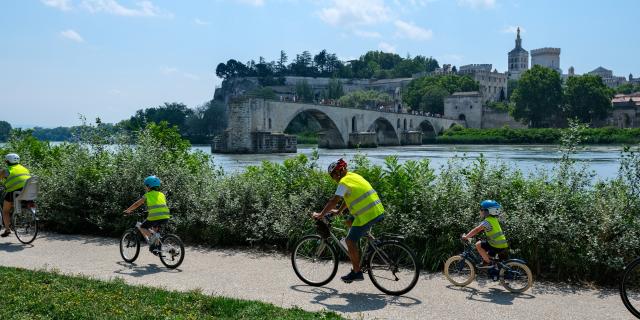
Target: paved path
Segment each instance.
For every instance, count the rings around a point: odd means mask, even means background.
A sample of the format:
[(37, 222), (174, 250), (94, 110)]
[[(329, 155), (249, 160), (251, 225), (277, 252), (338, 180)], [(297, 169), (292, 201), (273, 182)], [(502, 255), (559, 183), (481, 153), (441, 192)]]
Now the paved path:
[[(86, 236), (43, 234), (30, 246), (21, 245), (14, 236), (0, 239), (0, 265), (36, 269), (55, 269), (67, 274), (81, 274), (101, 279), (123, 278), (127, 283), (163, 287), (168, 289), (183, 290), (201, 289), (203, 293), (269, 302), (282, 307), (298, 306), (308, 310), (332, 310), (354, 319), (601, 319), (632, 319), (624, 308), (616, 291), (583, 289), (569, 286), (534, 283), (534, 289), (518, 296), (506, 292), (496, 283), (475, 283), (463, 289), (452, 287), (441, 273), (431, 274), (424, 273), (414, 290), (402, 297), (393, 297), (382, 294), (368, 280), (348, 285), (336, 280), (321, 288), (307, 286), (297, 279), (291, 267), (289, 257), (284, 255), (232, 250), (216, 250), (193, 247), (187, 247), (185, 261), (179, 269), (171, 270), (164, 268), (158, 258), (152, 255), (143, 247), (139, 259), (132, 265), (124, 263), (120, 257), (117, 239)], [(344, 263), (339, 270), (338, 275), (346, 273), (349, 267)]]

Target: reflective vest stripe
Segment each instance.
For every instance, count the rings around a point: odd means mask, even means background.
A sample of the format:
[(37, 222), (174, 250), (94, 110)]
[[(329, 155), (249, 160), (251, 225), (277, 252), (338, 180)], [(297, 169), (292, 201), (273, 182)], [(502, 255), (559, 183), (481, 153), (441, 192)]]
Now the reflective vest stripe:
[(23, 166), (19, 164), (9, 166), (7, 170), (8, 170), (9, 174), (7, 178), (4, 183), (6, 193), (7, 192), (12, 192), (23, 188), (26, 182), (30, 177), (30, 171)]
[(169, 212), (167, 211), (165, 212), (160, 212), (150, 213), (147, 218), (149, 219), (147, 220), (153, 220), (148, 218), (154, 218), (164, 216), (168, 214)]
[(365, 212), (375, 206), (381, 203), (381, 200), (379, 199), (375, 201), (360, 209), (356, 212), (351, 215), (357, 216)]
[(497, 238), (502, 236), (504, 235), (502, 231), (498, 231), (500, 232), (497, 232), (489, 237), (492, 239), (497, 239)]
[(377, 193), (374, 189), (371, 189), (356, 199), (351, 202), (351, 205), (352, 207), (356, 205), (360, 202), (364, 200), (370, 195), (374, 194), (374, 193), (378, 194)]
[(145, 194), (146, 203), (148, 212), (147, 220), (152, 221), (158, 220), (167, 219), (171, 218), (169, 208), (166, 203), (165, 195), (158, 191), (152, 190)]
[(491, 231), (486, 232), (487, 239), (489, 244), (493, 247), (501, 249), (508, 247), (508, 243), (506, 237), (503, 232), (499, 223), (498, 219), (492, 216), (485, 219), (491, 226)]
[(169, 207), (165, 204), (159, 204), (161, 205), (157, 205), (149, 206), (148, 208), (149, 210), (153, 209), (162, 208), (167, 208)]
[(16, 175), (15, 175), (5, 181), (5, 184), (7, 184), (11, 181), (19, 177), (24, 176), (29, 176), (30, 178), (30, 174), (18, 174)]

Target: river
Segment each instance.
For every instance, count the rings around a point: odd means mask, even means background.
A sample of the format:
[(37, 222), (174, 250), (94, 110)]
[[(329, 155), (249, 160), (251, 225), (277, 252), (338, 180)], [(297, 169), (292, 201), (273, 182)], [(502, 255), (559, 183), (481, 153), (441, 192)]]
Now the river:
[[(401, 163), (410, 160), (418, 160), (426, 158), (430, 160), (433, 168), (437, 170), (453, 157), (472, 159), (476, 158), (482, 153), (490, 163), (498, 163), (503, 162), (513, 167), (519, 168), (526, 173), (535, 172), (536, 168), (542, 168), (551, 169), (561, 159), (561, 153), (558, 146), (550, 145), (424, 145), (420, 146), (382, 147), (371, 149), (363, 149), (359, 151), (352, 149), (319, 149), (319, 164), (321, 168), (326, 168), (329, 163), (341, 157), (348, 161), (358, 152), (366, 154), (374, 164), (382, 164), (386, 156), (396, 155)], [(619, 159), (622, 146), (596, 145), (581, 147), (574, 157), (580, 164), (585, 164), (601, 179), (612, 178), (617, 175), (619, 166)], [(227, 172), (238, 172), (251, 165), (257, 165), (264, 161), (281, 162), (295, 154), (213, 154), (215, 165), (222, 167)], [(302, 145), (298, 147), (298, 154), (312, 155), (313, 146)], [(193, 149), (210, 153), (210, 146), (194, 146)]]

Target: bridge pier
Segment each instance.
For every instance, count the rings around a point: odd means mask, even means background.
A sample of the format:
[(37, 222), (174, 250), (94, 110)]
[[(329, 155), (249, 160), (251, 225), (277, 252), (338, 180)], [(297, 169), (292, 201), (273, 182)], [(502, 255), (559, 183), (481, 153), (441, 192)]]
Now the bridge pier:
[(378, 146), (376, 138), (376, 132), (353, 132), (349, 134), (349, 138), (348, 147), (351, 148), (374, 148)]
[(401, 132), (401, 145), (421, 145), (422, 143), (422, 139), (423, 133), (420, 131), (405, 131)]

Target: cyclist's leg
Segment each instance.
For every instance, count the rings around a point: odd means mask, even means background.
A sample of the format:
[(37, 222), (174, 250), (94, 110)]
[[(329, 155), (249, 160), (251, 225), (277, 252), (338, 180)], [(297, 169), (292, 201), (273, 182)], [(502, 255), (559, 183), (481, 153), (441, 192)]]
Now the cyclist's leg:
[(150, 235), (151, 237), (151, 233), (149, 230), (153, 225), (153, 223), (145, 219), (138, 227), (139, 230), (143, 235), (148, 242)]
[(486, 264), (490, 264), (491, 260), (489, 253), (491, 249), (490, 244), (489, 246), (488, 242), (483, 240), (484, 241), (477, 241), (476, 244), (476, 248), (478, 252), (481, 256), (483, 260)]
[(347, 235), (346, 240), (350, 258), (352, 263), (354, 272), (361, 272), (360, 263), (360, 254), (358, 248), (358, 243), (359, 239), (367, 234), (374, 224), (383, 220), (384, 215), (380, 215), (362, 226), (351, 226)]
[(5, 195), (3, 203), (3, 215), (2, 213), (3, 223), (5, 229), (4, 233), (2, 233), (3, 236), (7, 236), (10, 232), (11, 223), (10, 214), (11, 210), (13, 206), (13, 192), (9, 192), (5, 194)]

